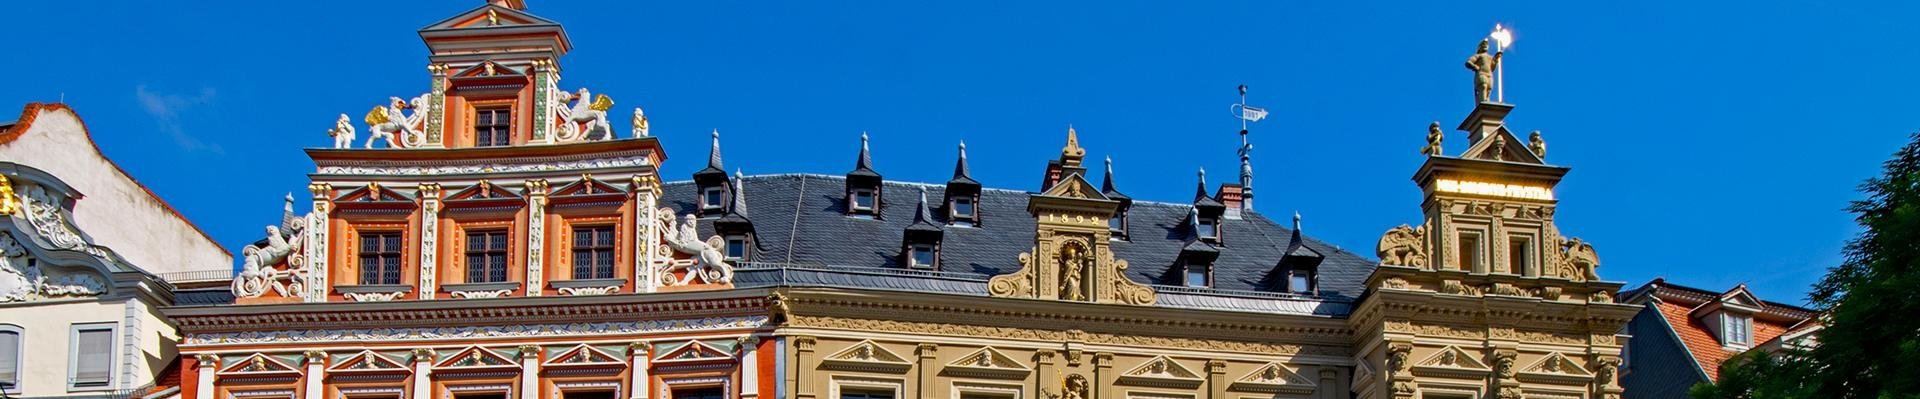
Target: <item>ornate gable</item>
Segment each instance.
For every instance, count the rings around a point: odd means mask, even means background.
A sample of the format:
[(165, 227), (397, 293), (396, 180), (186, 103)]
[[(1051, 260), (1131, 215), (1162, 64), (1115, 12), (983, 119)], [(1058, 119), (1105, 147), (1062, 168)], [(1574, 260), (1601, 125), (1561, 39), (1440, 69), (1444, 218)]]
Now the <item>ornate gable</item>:
[(849, 371), (860, 371), (890, 373), (896, 374), (905, 372), (912, 367), (912, 363), (896, 353), (889, 350), (871, 340), (865, 340), (828, 356), (822, 358), (823, 366)]
[[(1516, 137), (1506, 128), (1502, 126), (1494, 130), (1489, 137), (1473, 143), (1459, 158), (1525, 163), (1530, 164), (1545, 164), (1544, 159), (1529, 148), (1530, 143), (1522, 141)], [(1544, 149), (1544, 141), (1541, 141), (1541, 148)]]
[(689, 362), (732, 359), (731, 351), (705, 342), (695, 340), (664, 351), (654, 357), (655, 362)]
[(421, 29), (427, 31), (497, 27), (507, 27), (537, 25), (545, 25), (558, 26), (558, 22), (530, 14), (522, 10), (489, 4), (462, 13), (435, 23)]
[(548, 358), (542, 367), (589, 366), (618, 366), (625, 365), (621, 357), (587, 344), (581, 344)]
[(1126, 276), (1127, 262), (1117, 259), (1110, 250), (1112, 230), (1108, 223), (1119, 207), (1119, 201), (1112, 200), (1083, 178), (1078, 160), (1085, 152), (1078, 145), (1074, 134), (1070, 129), (1068, 142), (1061, 159), (1049, 164), (1048, 187), (1044, 192), (1029, 196), (1028, 210), (1036, 220), (1035, 246), (1018, 257), (1022, 266), (1018, 271), (993, 277), (988, 283), (991, 296), (1135, 305), (1153, 305), (1158, 299), (1152, 287), (1131, 280)]
[(1526, 367), (1520, 369), (1518, 379), (1525, 381), (1558, 381), (1578, 383), (1591, 380), (1595, 375), (1585, 367), (1562, 353), (1554, 352)]
[(410, 371), (404, 364), (388, 356), (369, 350), (365, 350), (344, 359), (336, 361), (326, 370), (330, 373), (377, 372), (406, 372)]
[(1085, 180), (1083, 176), (1077, 173), (1068, 175), (1049, 189), (1040, 194), (1042, 196), (1106, 201), (1110, 199), (1095, 186)]
[(1462, 376), (1475, 377), (1484, 376), (1492, 372), (1491, 368), (1481, 361), (1477, 359), (1475, 355), (1456, 346), (1449, 345), (1429, 356), (1415, 365), (1412, 369), (1418, 374), (1425, 374), (1439, 376)]
[(1317, 388), (1317, 384), (1307, 378), (1300, 375), (1295, 371), (1277, 363), (1269, 363), (1240, 378), (1230, 385), (1229, 390), (1245, 392), (1302, 394), (1310, 394)]
[(1163, 355), (1151, 359), (1121, 374), (1115, 384), (1142, 386), (1191, 389), (1199, 386), (1204, 380), (1199, 374), (1171, 359)]
[(297, 374), (301, 373), (299, 368), (282, 359), (260, 353), (256, 353), (229, 364), (216, 374), (225, 375), (265, 376), (276, 375)]
[(510, 358), (493, 350), (475, 346), (471, 346), (460, 351), (435, 365), (434, 368), (482, 368), (505, 367), (520, 367)]
[(1022, 380), (1026, 378), (1030, 371), (1027, 366), (992, 347), (985, 347), (945, 365), (941, 371), (942, 375), (1016, 380)]

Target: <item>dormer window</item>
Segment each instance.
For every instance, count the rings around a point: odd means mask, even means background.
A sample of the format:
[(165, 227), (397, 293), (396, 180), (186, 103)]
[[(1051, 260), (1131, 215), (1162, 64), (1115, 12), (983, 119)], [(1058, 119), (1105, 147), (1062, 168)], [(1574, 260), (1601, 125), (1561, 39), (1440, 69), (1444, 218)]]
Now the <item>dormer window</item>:
[(1287, 280), (1287, 292), (1298, 294), (1314, 294), (1312, 270), (1300, 269), (1293, 269), (1288, 271)]
[(936, 263), (937, 258), (936, 250), (934, 246), (930, 244), (915, 244), (910, 247), (911, 257), (911, 266), (915, 268), (934, 268)]
[(1183, 284), (1188, 287), (1198, 287), (1200, 288), (1211, 287), (1211, 265), (1207, 263), (1197, 262), (1190, 262), (1185, 265)]
[(955, 198), (952, 202), (951, 207), (952, 211), (950, 216), (955, 219), (966, 219), (971, 220), (975, 215), (975, 209), (973, 199), (969, 198)]
[(721, 209), (725, 203), (724, 196), (724, 189), (720, 187), (706, 187), (703, 192), (702, 196), (703, 200), (701, 205), (703, 209)]
[(749, 244), (746, 236), (742, 235), (733, 235), (725, 238), (725, 252), (726, 260), (731, 261), (747, 261), (749, 257)]
[(874, 210), (875, 198), (875, 194), (873, 190), (863, 189), (856, 189), (852, 191), (851, 202), (851, 209), (858, 211), (862, 211), (869, 213)]
[(1211, 218), (1203, 217), (1197, 219), (1196, 229), (1198, 234), (1201, 239), (1213, 241), (1218, 241), (1220, 237), (1217, 220)]
[(1724, 335), (1725, 346), (1744, 348), (1752, 345), (1752, 316), (1731, 314), (1725, 314), (1722, 318), (1724, 323), (1723, 327)]
[(1108, 224), (1111, 232), (1117, 238), (1124, 235), (1125, 229), (1125, 213), (1118, 213), (1109, 219)]

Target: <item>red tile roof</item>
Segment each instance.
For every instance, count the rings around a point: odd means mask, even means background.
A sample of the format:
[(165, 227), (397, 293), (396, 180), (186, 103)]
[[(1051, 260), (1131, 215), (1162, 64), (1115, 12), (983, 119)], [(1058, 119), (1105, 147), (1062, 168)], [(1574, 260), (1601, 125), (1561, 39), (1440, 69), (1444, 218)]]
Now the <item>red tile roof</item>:
[[(1717, 381), (1720, 364), (1745, 350), (1728, 349), (1704, 321), (1691, 317), (1694, 310), (1711, 302), (1689, 301), (1688, 297), (1698, 298), (1698, 295), (1670, 295), (1678, 292), (1661, 292), (1657, 290), (1679, 288), (1684, 290), (1701, 291), (1693, 288), (1673, 286), (1659, 279), (1645, 287), (1632, 291), (1637, 292), (1651, 288), (1655, 290), (1654, 294), (1661, 299), (1654, 304), (1691, 354), (1696, 363), (1704, 370), (1710, 380)], [(1783, 323), (1770, 317), (1755, 317), (1753, 321), (1753, 336), (1751, 341), (1754, 346), (1772, 340), (1789, 331), (1793, 325), (1800, 322)]]

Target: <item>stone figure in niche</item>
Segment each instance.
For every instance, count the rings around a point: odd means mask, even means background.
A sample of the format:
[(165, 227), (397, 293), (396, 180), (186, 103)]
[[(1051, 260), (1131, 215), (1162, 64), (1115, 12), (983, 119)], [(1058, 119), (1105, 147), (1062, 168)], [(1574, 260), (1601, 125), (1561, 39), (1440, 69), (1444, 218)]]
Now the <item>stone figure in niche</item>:
[(1086, 250), (1077, 244), (1070, 243), (1061, 247), (1059, 256), (1060, 264), (1061, 298), (1066, 300), (1079, 301), (1086, 300), (1084, 279), (1086, 262), (1090, 258), (1086, 255)]
[(334, 127), (328, 131), (328, 135), (334, 139), (334, 143), (333, 148), (338, 149), (350, 148), (352, 143), (356, 137), (356, 131), (351, 122), (350, 118), (345, 114), (340, 114)]
[(1495, 72), (1498, 68), (1504, 52), (1495, 52), (1489, 56), (1489, 40), (1483, 39), (1478, 46), (1478, 50), (1465, 63), (1466, 68), (1474, 72), (1474, 93), (1476, 102), (1491, 102), (1491, 97)]

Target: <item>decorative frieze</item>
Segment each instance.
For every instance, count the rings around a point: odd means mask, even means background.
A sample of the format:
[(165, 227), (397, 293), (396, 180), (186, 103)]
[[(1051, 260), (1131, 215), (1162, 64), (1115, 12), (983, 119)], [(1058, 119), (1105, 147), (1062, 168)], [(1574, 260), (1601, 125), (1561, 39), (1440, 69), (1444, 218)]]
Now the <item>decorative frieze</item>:
[(348, 329), (279, 330), (187, 334), (182, 345), (213, 345), (281, 343), (364, 342), (421, 341), (426, 340), (512, 338), (593, 335), (608, 335), (679, 332), (755, 328), (765, 324), (767, 317), (763, 315), (687, 319), (652, 320), (628, 322), (547, 324), (532, 324), (500, 326), (431, 327)]

